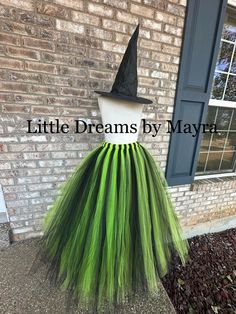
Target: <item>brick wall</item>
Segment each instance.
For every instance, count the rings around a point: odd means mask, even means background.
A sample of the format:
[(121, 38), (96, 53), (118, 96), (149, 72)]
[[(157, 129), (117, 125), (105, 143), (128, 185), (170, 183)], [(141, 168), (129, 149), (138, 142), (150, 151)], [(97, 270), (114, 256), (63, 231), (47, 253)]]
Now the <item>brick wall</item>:
[[(0, 178), (15, 240), (35, 236), (41, 233), (41, 223), (46, 211), (57, 195), (58, 188), (72, 172), (83, 157), (103, 140), (103, 136), (96, 134), (91, 135), (83, 134), (26, 134), (26, 119), (53, 120), (58, 117), (62, 123), (72, 124), (75, 118), (81, 118), (96, 123), (101, 121), (94, 89), (109, 90), (129, 38), (138, 22), (140, 23), (139, 58), (139, 94), (155, 101), (152, 105), (145, 106), (144, 117), (149, 121), (163, 123), (172, 116), (186, 4), (184, 0), (134, 0), (130, 1), (116, 0), (96, 0), (92, 1), (72, 0), (39, 1), (29, 0), (0, 0), (0, 131)], [(235, 186), (225, 184), (219, 188), (215, 185), (209, 192), (195, 188), (192, 192), (190, 185), (170, 188), (176, 209), (183, 225), (187, 225), (210, 219), (218, 213), (222, 215), (233, 214), (234, 197), (232, 192)], [(140, 135), (140, 141), (149, 149), (164, 170), (166, 164), (169, 136), (164, 131), (154, 138), (149, 135)], [(217, 197), (222, 192), (221, 204)]]

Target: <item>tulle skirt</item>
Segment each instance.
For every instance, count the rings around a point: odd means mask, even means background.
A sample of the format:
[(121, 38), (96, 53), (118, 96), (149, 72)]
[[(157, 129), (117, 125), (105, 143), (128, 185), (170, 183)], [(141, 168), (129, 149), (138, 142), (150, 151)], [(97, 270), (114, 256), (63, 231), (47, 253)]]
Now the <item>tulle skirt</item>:
[(137, 142), (130, 144), (111, 144), (105, 142), (87, 156), (61, 188), (61, 193), (49, 211), (46, 217), (44, 235), (42, 241), (42, 246), (48, 268), (49, 274), (72, 295), (87, 303), (92, 303), (98, 306), (106, 302), (110, 304), (122, 303), (125, 298), (140, 288), (151, 294), (157, 291), (160, 278), (167, 273), (172, 254), (178, 254), (183, 264), (187, 261), (188, 243), (182, 237), (180, 226), (167, 191), (167, 184), (162, 172), (149, 153), (141, 144)]

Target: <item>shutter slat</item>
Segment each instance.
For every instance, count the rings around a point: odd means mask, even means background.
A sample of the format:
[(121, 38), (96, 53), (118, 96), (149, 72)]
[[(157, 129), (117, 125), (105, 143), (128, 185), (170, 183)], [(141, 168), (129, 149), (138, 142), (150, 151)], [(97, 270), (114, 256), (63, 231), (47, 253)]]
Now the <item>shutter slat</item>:
[[(206, 114), (211, 90), (214, 71), (219, 48), (227, 2), (227, 0), (188, 0), (185, 23), (184, 35), (175, 101), (175, 105), (172, 122), (175, 123), (179, 120), (183, 120), (183, 123), (187, 123), (196, 124), (205, 122)], [(192, 182), (195, 174), (202, 135), (202, 133), (194, 137), (190, 134), (176, 133), (171, 134), (168, 156), (166, 171), (166, 178), (169, 185), (187, 184)]]

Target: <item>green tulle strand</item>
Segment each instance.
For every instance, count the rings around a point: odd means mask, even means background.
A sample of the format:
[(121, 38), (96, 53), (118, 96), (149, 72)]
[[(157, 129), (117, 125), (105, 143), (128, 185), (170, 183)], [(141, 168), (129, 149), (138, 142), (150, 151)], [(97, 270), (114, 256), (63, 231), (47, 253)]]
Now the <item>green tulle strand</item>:
[(78, 297), (81, 302), (93, 303), (97, 308), (105, 302), (111, 305), (117, 303), (121, 303), (136, 290), (140, 288), (154, 294), (158, 288), (159, 278), (167, 273), (169, 263), (174, 252), (179, 255), (183, 264), (187, 261), (188, 243), (182, 237), (181, 228), (168, 194), (167, 185), (163, 173), (145, 148), (137, 142), (130, 144), (113, 144), (105, 143), (92, 151), (64, 184), (61, 188), (61, 193), (49, 211), (44, 223), (43, 250), (45, 254), (49, 272), (52, 278), (70, 292), (72, 296)]

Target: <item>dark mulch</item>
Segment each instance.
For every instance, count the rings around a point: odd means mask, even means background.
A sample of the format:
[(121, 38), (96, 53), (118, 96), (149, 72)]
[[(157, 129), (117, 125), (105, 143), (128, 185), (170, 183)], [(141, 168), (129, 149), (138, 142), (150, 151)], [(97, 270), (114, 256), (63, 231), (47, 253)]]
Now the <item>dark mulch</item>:
[(189, 259), (185, 267), (181, 266), (179, 259), (175, 258), (169, 274), (163, 278), (163, 284), (177, 312), (182, 314), (207, 313), (213, 314), (217, 313), (221, 314), (236, 313), (236, 229), (231, 229), (219, 233), (197, 236), (189, 240), (190, 248)]

